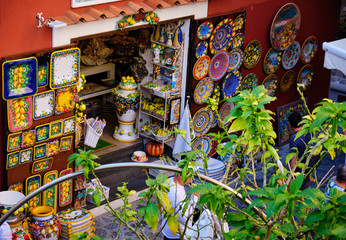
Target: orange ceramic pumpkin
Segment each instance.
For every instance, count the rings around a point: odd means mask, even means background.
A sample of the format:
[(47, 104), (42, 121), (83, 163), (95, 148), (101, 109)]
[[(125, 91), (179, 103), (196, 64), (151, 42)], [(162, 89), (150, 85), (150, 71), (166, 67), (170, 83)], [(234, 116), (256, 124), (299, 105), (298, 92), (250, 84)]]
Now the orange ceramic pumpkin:
[(153, 156), (155, 157), (163, 154), (164, 152), (164, 147), (162, 143), (157, 142), (153, 141), (149, 141), (146, 145), (146, 153), (151, 156)]

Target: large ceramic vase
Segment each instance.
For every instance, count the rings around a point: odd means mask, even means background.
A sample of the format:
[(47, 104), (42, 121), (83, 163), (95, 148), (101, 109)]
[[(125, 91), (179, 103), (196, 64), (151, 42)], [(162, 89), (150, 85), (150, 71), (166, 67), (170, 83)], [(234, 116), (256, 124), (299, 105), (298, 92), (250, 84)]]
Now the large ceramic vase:
[(138, 132), (134, 125), (136, 120), (137, 114), (139, 107), (139, 91), (137, 91), (137, 85), (133, 77), (122, 77), (122, 79), (118, 86), (113, 90), (114, 100), (115, 105), (116, 109), (116, 113), (118, 118), (119, 126), (116, 126), (113, 136), (116, 140), (123, 142), (130, 142), (138, 140)]
[(58, 218), (54, 213), (54, 209), (48, 206), (36, 206), (38, 207), (34, 207), (31, 211), (31, 219), (29, 223), (29, 230), (31, 235), (34, 240), (41, 240), (45, 239), (50, 240), (58, 240), (61, 229), (61, 225), (60, 222)]

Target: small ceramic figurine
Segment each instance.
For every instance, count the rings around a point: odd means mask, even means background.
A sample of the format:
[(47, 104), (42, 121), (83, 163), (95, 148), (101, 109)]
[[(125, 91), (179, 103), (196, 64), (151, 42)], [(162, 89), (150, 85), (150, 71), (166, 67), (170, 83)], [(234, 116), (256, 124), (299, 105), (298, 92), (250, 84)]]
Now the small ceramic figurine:
[(152, 50), (154, 55), (153, 60), (154, 63), (160, 63), (161, 58), (160, 55), (162, 53), (163, 47), (160, 45), (156, 44), (152, 44)]
[(160, 26), (160, 35), (159, 42), (161, 43), (165, 43), (165, 34), (167, 30), (165, 26), (161, 25)]
[(177, 47), (181, 46), (182, 42), (182, 32), (181, 28), (184, 24), (185, 22), (181, 20), (179, 20), (177, 24), (177, 25), (174, 38), (173, 43), (173, 45)]
[(174, 34), (175, 28), (173, 23), (169, 23), (171, 24), (168, 24), (167, 29), (167, 38), (166, 45), (171, 46), (173, 45), (173, 41), (172, 40), (174, 36)]

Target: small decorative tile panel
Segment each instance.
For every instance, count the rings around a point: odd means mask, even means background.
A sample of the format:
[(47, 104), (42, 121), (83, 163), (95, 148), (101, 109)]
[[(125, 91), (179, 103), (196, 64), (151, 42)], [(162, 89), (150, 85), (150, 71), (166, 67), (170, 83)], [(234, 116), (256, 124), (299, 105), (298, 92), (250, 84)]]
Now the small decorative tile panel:
[(20, 151), (20, 164), (24, 164), (25, 163), (30, 162), (32, 161), (33, 149), (34, 148), (31, 148), (27, 149)]
[(60, 151), (67, 151), (71, 149), (72, 144), (73, 140), (73, 136), (68, 136), (66, 137), (62, 137), (60, 143)]
[(48, 73), (49, 71), (48, 66), (48, 62), (38, 63), (38, 87), (43, 87), (48, 85)]
[(70, 118), (68, 118), (63, 120), (63, 134), (67, 134), (75, 132), (76, 121), (76, 117), (74, 116)]
[(50, 125), (50, 138), (58, 137), (58, 136), (62, 135), (62, 129), (63, 121), (62, 120), (58, 120), (58, 121), (51, 122)]
[(8, 154), (7, 155), (7, 160), (6, 169), (14, 168), (15, 167), (19, 165), (19, 151), (15, 152), (12, 153)]
[(22, 132), (18, 132), (18, 133), (9, 134), (8, 136), (7, 147), (7, 151), (10, 152), (12, 151), (21, 149), (21, 144)]
[(32, 124), (33, 123), (32, 104), (32, 98), (30, 95), (29, 97), (21, 98), (13, 100), (9, 100), (7, 103), (8, 121), (8, 125), (9, 129), (11, 132), (15, 132), (29, 128)]
[[(27, 195), (39, 188), (41, 185), (41, 177), (38, 173), (37, 175), (33, 175), (27, 178), (26, 181), (26, 188), (25, 195)], [(41, 204), (41, 194), (36, 195), (36, 196), (29, 200), (29, 210), (30, 210), (34, 207), (42, 205)]]
[[(59, 206), (62, 207), (67, 205), (71, 203), (72, 201), (72, 179), (70, 179), (60, 184), (59, 185)], [(72, 173), (72, 169), (71, 168), (67, 168), (67, 169), (61, 171), (59, 175), (59, 177), (65, 176), (66, 175)]]
[(54, 140), (50, 142), (48, 142), (46, 147), (47, 151), (47, 156), (50, 157), (59, 153), (59, 140), (57, 139), (55, 140)]
[(46, 124), (45, 124), (38, 126), (34, 129), (36, 129), (36, 142), (41, 142), (46, 140), (49, 139), (50, 124), (48, 123)]
[(15, 191), (19, 192), (24, 193), (24, 187), (22, 182), (16, 182), (18, 183), (11, 184), (8, 189), (10, 191)]
[(34, 129), (30, 130), (22, 132), (22, 148), (26, 148), (29, 147), (34, 146), (35, 142), (36, 131), (37, 130)]
[(54, 90), (50, 90), (52, 91), (49, 91), (37, 94), (34, 97), (34, 118), (35, 120), (43, 118), (50, 116), (54, 114), (55, 106), (55, 94)]
[(47, 155), (47, 144), (45, 143), (41, 143), (43, 144), (36, 145), (34, 148), (34, 160), (35, 160), (46, 157)]
[(48, 159), (39, 160), (34, 162), (32, 166), (32, 174), (35, 174), (40, 172), (49, 170), (52, 167), (53, 163), (53, 158), (46, 158)]
[(58, 115), (74, 110), (75, 103), (77, 94), (76, 86), (68, 88), (63, 88), (56, 90), (56, 97), (55, 114)]
[[(57, 203), (57, 196), (58, 194), (57, 189), (57, 185), (56, 185), (52, 187), (43, 192), (43, 205), (45, 206), (49, 206), (53, 208), (56, 213)], [(54, 171), (50, 171), (44, 174), (43, 183), (43, 185), (47, 184), (54, 180), (58, 178), (58, 171), (56, 170), (52, 170)]]

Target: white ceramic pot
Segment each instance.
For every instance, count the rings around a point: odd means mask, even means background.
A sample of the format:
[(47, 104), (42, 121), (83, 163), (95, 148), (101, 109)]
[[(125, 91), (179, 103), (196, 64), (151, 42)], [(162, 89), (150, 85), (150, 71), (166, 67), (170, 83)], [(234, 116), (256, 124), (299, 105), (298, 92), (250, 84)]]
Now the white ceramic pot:
[[(3, 215), (4, 214), (13, 206), (19, 201), (26, 196), (23, 193), (15, 191), (1, 191), (0, 194), (0, 211)], [(18, 213), (18, 211), (15, 212), (18, 214), (12, 214), (7, 220), (8, 223), (16, 221), (17, 218), (22, 216), (22, 214)]]

